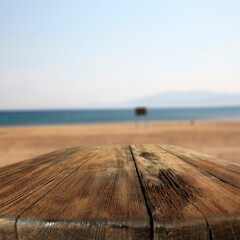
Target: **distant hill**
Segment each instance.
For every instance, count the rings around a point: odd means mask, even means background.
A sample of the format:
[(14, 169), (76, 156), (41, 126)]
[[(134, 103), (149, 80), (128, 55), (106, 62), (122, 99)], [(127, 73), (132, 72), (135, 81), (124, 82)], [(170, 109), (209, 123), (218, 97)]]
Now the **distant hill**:
[(240, 94), (217, 93), (205, 91), (188, 91), (184, 92), (176, 91), (168, 91), (170, 92), (165, 92), (153, 95), (143, 97), (130, 100), (120, 104), (126, 107), (142, 106), (151, 107), (200, 107), (223, 106), (240, 106)]

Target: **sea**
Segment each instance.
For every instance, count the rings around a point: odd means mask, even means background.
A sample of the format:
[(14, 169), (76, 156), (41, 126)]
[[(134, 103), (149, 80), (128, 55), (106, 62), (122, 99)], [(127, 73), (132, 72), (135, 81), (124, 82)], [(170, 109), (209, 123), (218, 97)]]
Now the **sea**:
[(147, 109), (147, 116), (139, 117), (135, 117), (135, 109), (101, 109), (95, 110), (91, 109), (73, 110), (36, 110), (14, 111), (0, 111), (0, 126), (22, 126), (45, 125), (60, 125), (81, 124), (114, 123), (143, 122), (147, 121), (150, 122), (162, 122), (185, 121), (203, 121), (226, 120), (240, 120), (240, 106), (238, 107), (225, 107), (191, 108), (175, 108)]

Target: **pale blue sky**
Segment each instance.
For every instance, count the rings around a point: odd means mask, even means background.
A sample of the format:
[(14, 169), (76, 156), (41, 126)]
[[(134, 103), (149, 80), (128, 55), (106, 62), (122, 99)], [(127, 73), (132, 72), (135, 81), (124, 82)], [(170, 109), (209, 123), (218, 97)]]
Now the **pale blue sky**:
[(88, 107), (90, 103), (106, 103), (111, 105), (129, 99), (171, 90), (183, 91), (200, 89), (221, 92), (227, 92), (240, 93), (240, 0), (172, 1), (143, 1), (139, 0), (117, 1), (79, 1), (43, 0), (39, 1), (29, 0), (0, 0), (0, 109), (49, 108)]

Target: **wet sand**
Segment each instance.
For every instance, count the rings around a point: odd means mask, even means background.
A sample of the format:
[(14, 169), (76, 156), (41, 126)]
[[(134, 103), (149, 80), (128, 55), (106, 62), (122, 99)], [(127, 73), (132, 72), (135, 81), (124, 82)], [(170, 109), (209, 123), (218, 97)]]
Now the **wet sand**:
[(231, 160), (240, 163), (240, 121), (231, 121), (227, 122), (196, 122), (192, 124), (188, 122), (170, 123), (161, 123), (135, 124), (131, 123), (125, 124), (109, 124), (87, 125), (55, 126), (14, 127), (0, 127), (0, 167), (27, 159), (62, 148), (68, 148), (83, 145), (114, 144), (139, 144), (143, 143), (162, 144), (170, 144), (184, 147), (221, 158)]

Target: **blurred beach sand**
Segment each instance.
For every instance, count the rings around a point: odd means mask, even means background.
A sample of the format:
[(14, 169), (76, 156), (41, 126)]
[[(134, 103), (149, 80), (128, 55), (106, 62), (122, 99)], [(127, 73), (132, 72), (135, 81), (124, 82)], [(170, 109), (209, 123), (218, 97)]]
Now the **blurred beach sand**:
[(240, 121), (231, 121), (227, 122), (196, 122), (192, 124), (188, 122), (162, 123), (134, 124), (135, 123), (117, 124), (76, 125), (66, 126), (42, 126), (20, 127), (0, 127), (0, 167), (27, 159), (59, 149), (74, 147), (82, 145), (123, 144), (140, 144), (144, 143), (177, 145), (208, 154), (224, 159), (232, 160), (236, 162), (240, 163)]

